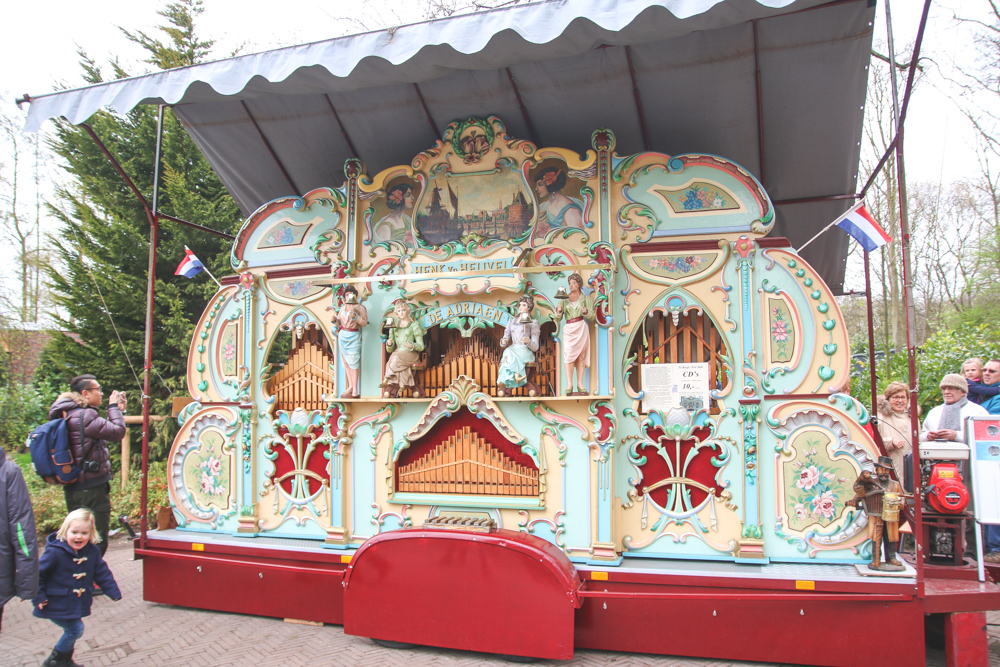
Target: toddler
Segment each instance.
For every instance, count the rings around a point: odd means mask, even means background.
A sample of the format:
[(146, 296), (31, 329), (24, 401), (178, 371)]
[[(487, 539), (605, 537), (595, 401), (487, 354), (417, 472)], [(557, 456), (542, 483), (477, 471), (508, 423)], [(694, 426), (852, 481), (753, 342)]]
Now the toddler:
[(978, 358), (970, 358), (963, 363), (961, 370), (963, 376), (967, 379), (969, 388), (967, 396), (969, 401), (977, 404), (981, 404), (990, 398), (1000, 393), (1000, 386), (987, 386), (983, 381), (983, 372), (984, 364), (982, 360)]
[(45, 550), (39, 561), (39, 578), (38, 595), (33, 601), (35, 616), (49, 619), (65, 631), (42, 667), (81, 667), (72, 660), (75, 643), (83, 634), (84, 628), (81, 618), (90, 614), (95, 581), (112, 600), (121, 600), (121, 595), (111, 571), (105, 563), (96, 544), (100, 539), (94, 524), (94, 516), (90, 510), (82, 508), (70, 512), (64, 520), (58, 532), (47, 537)]

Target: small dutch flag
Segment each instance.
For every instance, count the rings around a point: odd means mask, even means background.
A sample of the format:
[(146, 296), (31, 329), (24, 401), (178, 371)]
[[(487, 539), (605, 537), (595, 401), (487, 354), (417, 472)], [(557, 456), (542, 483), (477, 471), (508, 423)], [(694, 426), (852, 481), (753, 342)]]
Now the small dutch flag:
[(188, 278), (192, 278), (205, 269), (203, 264), (189, 248), (185, 245), (185, 256), (175, 271), (175, 275), (181, 275)]

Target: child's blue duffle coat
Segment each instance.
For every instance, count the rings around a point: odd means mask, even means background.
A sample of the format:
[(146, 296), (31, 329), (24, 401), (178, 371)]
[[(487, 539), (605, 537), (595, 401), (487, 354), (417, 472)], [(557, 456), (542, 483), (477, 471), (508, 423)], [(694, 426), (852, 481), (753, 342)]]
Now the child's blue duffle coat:
[[(122, 596), (109, 567), (103, 560), (98, 547), (89, 542), (77, 553), (66, 542), (61, 540), (53, 533), (48, 536), (45, 550), (39, 560), (39, 578), (38, 595), (33, 600), (33, 613), (36, 617), (54, 619), (77, 619), (90, 615), (95, 581), (112, 600), (119, 600)], [(41, 609), (37, 608), (39, 604), (47, 601), (47, 605)]]

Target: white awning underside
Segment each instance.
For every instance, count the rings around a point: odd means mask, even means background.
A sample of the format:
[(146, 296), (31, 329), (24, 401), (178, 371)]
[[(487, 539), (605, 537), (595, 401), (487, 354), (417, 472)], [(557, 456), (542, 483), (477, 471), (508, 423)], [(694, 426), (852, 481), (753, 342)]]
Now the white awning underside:
[[(847, 200), (785, 204), (781, 201), (855, 193), (874, 14), (874, 0), (623, 0), (551, 1), (468, 15), (260, 53), (32, 98), (26, 130), (36, 131), (46, 119), (63, 116), (77, 124), (105, 106), (123, 114), (138, 104), (169, 104), (246, 214), (272, 199), (344, 182), (343, 163), (357, 152), (370, 174), (411, 159), (438, 139), (448, 122), (473, 116), (500, 116), (512, 136), (586, 152), (596, 128), (611, 128), (621, 156), (649, 149), (672, 155), (691, 152), (717, 154), (736, 161), (760, 179), (776, 205), (776, 234), (798, 246), (848, 208)], [(803, 252), (836, 293), (842, 292), (847, 236), (834, 229)], [(645, 131), (634, 91), (638, 89)]]

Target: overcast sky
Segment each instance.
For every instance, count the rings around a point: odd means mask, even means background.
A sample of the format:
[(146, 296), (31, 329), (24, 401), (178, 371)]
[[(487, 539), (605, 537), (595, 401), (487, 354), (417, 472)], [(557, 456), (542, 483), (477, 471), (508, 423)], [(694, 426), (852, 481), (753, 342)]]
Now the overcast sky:
[[(7, 0), (0, 8), (0, 23), (7, 28), (0, 44), (0, 104), (9, 105), (24, 93), (39, 94), (52, 91), (58, 84), (80, 85), (77, 47), (82, 48), (99, 64), (116, 57), (128, 70), (140, 73), (150, 66), (141, 63), (142, 50), (124, 38), (117, 26), (161, 36), (154, 28), (164, 21), (155, 12), (163, 4), (149, 0), (95, 0), (88, 2), (61, 0), (22, 2)], [(949, 72), (955, 60), (970, 60), (969, 28), (952, 21), (952, 14), (984, 17), (987, 11), (986, 0), (936, 0), (921, 55), (928, 56), (929, 75), (914, 95), (907, 121), (906, 147), (908, 180), (952, 181), (971, 174), (970, 165), (975, 157), (970, 147), (972, 136), (967, 123), (947, 97), (949, 88), (941, 72)], [(362, 23), (373, 29), (422, 19), (416, 2), (359, 2), (304, 0), (205, 0), (205, 12), (198, 20), (199, 35), (217, 40), (213, 57), (226, 57), (239, 48), (249, 52), (324, 39), (360, 31)], [(910, 54), (904, 50), (914, 40), (922, 3), (917, 0), (891, 0), (898, 61), (906, 61)], [(876, 14), (876, 41), (885, 41), (884, 3), (880, 0)], [(0, 249), (0, 260), (5, 266), (9, 260)]]

